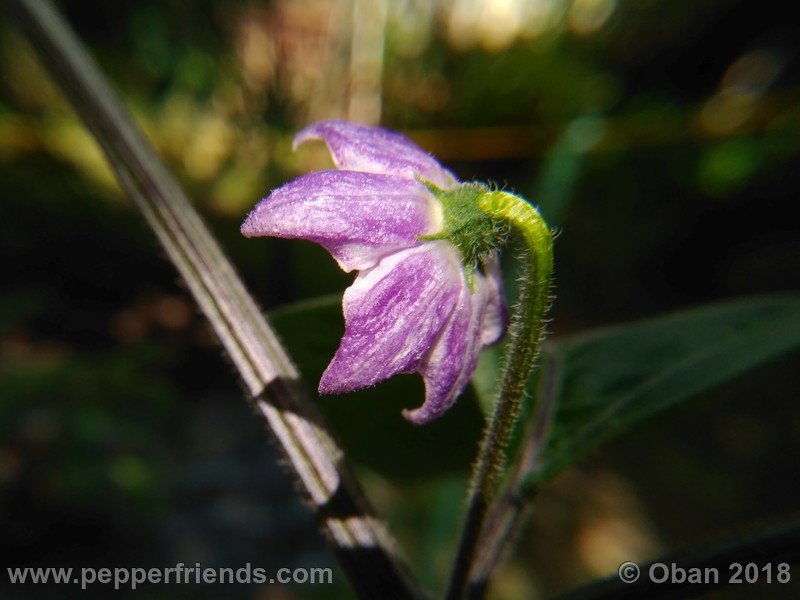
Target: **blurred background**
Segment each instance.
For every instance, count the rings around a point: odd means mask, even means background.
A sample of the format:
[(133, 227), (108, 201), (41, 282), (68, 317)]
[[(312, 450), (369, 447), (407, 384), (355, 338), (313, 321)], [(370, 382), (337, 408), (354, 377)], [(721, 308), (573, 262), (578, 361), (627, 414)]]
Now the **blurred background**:
[[(299, 127), (320, 118), (347, 118), (402, 130), (465, 179), (490, 180), (531, 198), (558, 230), (552, 336), (733, 297), (797, 289), (800, 258), (795, 212), (800, 152), (800, 25), (780, 0), (423, 0), (123, 1), (70, 0), (58, 3), (194, 201), (265, 310), (277, 310), (275, 323), (314, 389), (344, 327), (335, 299), (351, 281), (322, 249), (305, 242), (240, 238), (237, 226), (257, 200), (293, 176), (331, 165), (322, 145), (291, 151), (291, 137)], [(14, 25), (3, 19), (0, 28), (0, 547), (4, 566), (169, 566), (181, 562), (206, 566), (333, 567), (334, 586), (149, 586), (128, 596), (165, 598), (350, 598), (345, 580), (277, 462), (275, 450), (243, 399), (232, 369), (136, 210), (119, 190), (97, 147), (48, 78)], [(536, 513), (493, 582), (492, 598), (549, 597), (615, 571), (621, 561), (650, 559), (797, 519), (800, 421), (796, 355), (767, 365), (645, 424), (564, 473), (542, 491)], [(361, 393), (319, 401), (426, 586), (441, 590), (451, 562), (467, 475), (482, 423), (472, 394), (441, 422), (416, 430), (400, 417), (400, 408), (420, 404), (422, 387), (418, 377), (403, 376)], [(65, 597), (74, 588), (10, 587), (3, 576), (0, 589), (9, 598)], [(285, 305), (324, 296), (327, 313)], [(791, 597), (789, 587), (768, 586), (758, 597)], [(104, 598), (109, 590), (99, 585), (84, 596)], [(752, 589), (713, 597), (751, 597)]]

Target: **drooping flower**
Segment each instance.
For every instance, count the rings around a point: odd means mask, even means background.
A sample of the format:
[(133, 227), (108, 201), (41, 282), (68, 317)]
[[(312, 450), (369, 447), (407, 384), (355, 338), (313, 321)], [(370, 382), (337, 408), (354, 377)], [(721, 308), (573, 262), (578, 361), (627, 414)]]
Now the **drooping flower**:
[(506, 323), (506, 311), (496, 253), (497, 238), (502, 236), (502, 227), (479, 210), (474, 200), (488, 189), (476, 183), (460, 184), (450, 172), (406, 137), (388, 130), (341, 121), (323, 121), (305, 128), (295, 136), (295, 147), (308, 139), (323, 139), (338, 169), (309, 173), (275, 190), (252, 210), (240, 229), (245, 236), (271, 236), (306, 239), (324, 246), (344, 270), (360, 272), (343, 297), (345, 331), (339, 347), (319, 384), (319, 393), (342, 393), (373, 385), (398, 373), (419, 372), (425, 381), (426, 397), (422, 406), (402, 413), (411, 422), (421, 424), (433, 420), (449, 409), (470, 381), (481, 349), (502, 337)]

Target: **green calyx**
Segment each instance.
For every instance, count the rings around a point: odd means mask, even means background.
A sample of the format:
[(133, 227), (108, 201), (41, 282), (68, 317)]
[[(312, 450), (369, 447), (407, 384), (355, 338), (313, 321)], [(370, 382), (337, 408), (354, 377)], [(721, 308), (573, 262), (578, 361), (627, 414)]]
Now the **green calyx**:
[(453, 189), (443, 190), (424, 180), (424, 185), (440, 200), (443, 210), (443, 227), (439, 233), (420, 236), (424, 240), (448, 239), (462, 255), (469, 280), (479, 263), (504, 245), (510, 232), (510, 226), (505, 219), (488, 214), (480, 206), (482, 197), (496, 193), (487, 186), (476, 182), (465, 183)]

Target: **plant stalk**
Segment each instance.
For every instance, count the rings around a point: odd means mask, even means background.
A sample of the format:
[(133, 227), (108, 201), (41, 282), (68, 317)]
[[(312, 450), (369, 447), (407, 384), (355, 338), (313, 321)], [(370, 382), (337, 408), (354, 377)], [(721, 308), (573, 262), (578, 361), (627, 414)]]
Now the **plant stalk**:
[(460, 600), (464, 595), (468, 576), (474, 563), (478, 541), (505, 462), (505, 454), (513, 428), (520, 412), (526, 384), (535, 362), (545, 325), (545, 316), (550, 300), (549, 292), (553, 266), (552, 238), (550, 230), (535, 208), (522, 198), (500, 191), (485, 193), (479, 200), (480, 208), (490, 216), (506, 220), (518, 230), (525, 242), (527, 267), (524, 273), (518, 302), (512, 315), (502, 383), (495, 406), (495, 411), (484, 433), (473, 474), (464, 527), (454, 563), (447, 595), (447, 600)]
[(536, 397), (536, 407), (534, 417), (527, 425), (528, 430), (523, 437), (523, 447), (516, 461), (516, 467), (487, 518), (486, 523), (480, 536), (473, 566), (468, 578), (467, 598), (482, 598), (489, 583), (490, 578), (504, 551), (529, 514), (531, 502), (538, 490), (538, 486), (525, 485), (538, 462), (540, 452), (546, 440), (557, 394), (557, 363), (555, 357), (547, 356), (543, 359), (544, 367)]

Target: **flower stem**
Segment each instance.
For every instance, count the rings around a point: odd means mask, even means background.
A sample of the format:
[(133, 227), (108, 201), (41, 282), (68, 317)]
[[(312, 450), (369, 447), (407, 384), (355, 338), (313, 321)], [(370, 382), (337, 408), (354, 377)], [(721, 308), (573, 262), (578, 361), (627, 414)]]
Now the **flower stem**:
[(536, 395), (536, 405), (534, 417), (526, 426), (522, 450), (515, 462), (516, 466), (488, 516), (479, 539), (473, 566), (469, 574), (467, 598), (482, 598), (493, 571), (501, 557), (502, 553), (529, 513), (531, 502), (538, 491), (538, 486), (524, 484), (536, 466), (551, 423), (557, 390), (557, 366), (555, 357), (549, 357), (541, 367), (545, 370), (538, 379), (539, 385)]
[(553, 267), (552, 235), (545, 222), (533, 206), (523, 199), (505, 192), (495, 191), (484, 194), (479, 200), (480, 208), (490, 216), (508, 221), (519, 231), (525, 244), (527, 264), (523, 275), (519, 300), (512, 315), (502, 383), (493, 415), (484, 433), (474, 471), (468, 503), (466, 521), (457, 553), (447, 595), (448, 600), (458, 600), (463, 596), (468, 576), (475, 558), (478, 541), (504, 465), (506, 449), (515, 423), (519, 415), (527, 381), (534, 365), (543, 333)]
[(395, 598), (405, 600), (424, 596), (384, 524), (374, 515), (341, 450), (330, 436), (317, 412), (306, 396), (296, 369), (233, 268), (180, 187), (161, 162), (94, 61), (69, 26), (46, 0), (2, 0), (50, 73), (101, 146), (122, 187), (140, 209), (219, 338), (238, 373), (257, 413), (273, 434), (298, 487), (315, 514), (330, 545), (360, 598)]

